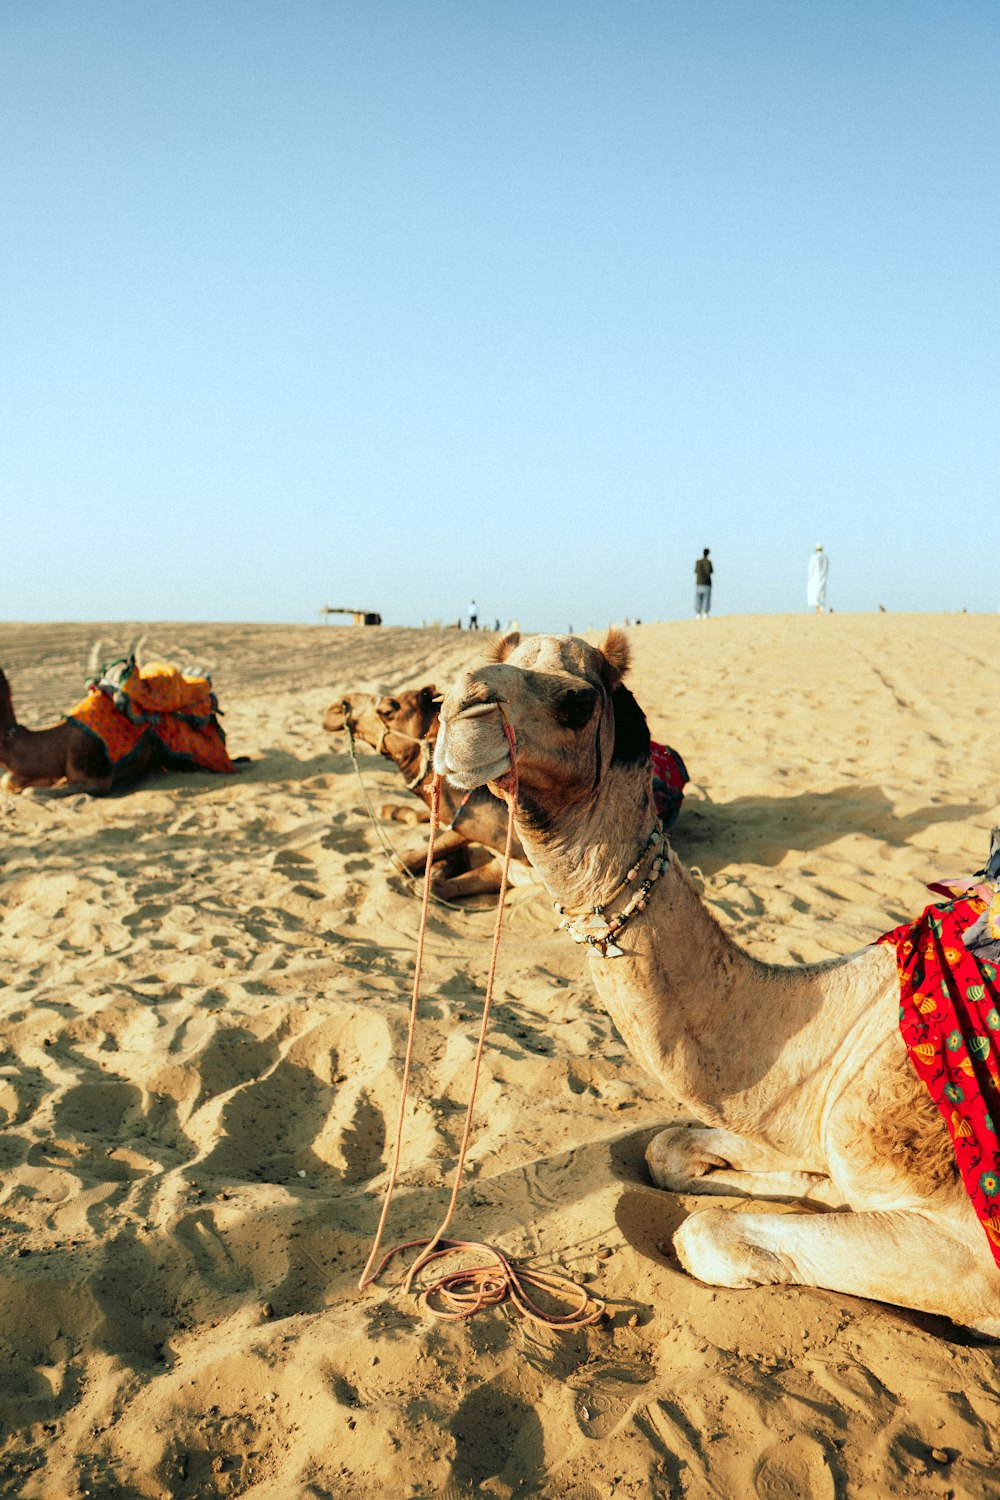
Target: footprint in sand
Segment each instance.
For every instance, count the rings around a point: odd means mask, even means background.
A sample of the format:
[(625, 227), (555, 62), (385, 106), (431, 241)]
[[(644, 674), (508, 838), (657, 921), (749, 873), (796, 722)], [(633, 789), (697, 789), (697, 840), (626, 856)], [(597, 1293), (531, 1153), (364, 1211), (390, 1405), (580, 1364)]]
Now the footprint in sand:
[(574, 1401), (574, 1410), (580, 1430), (587, 1437), (596, 1440), (605, 1438), (624, 1417), (628, 1409), (626, 1403), (618, 1398), (595, 1392), (579, 1393)]
[[(651, 1379), (650, 1371), (642, 1366), (613, 1365), (589, 1370), (586, 1385), (578, 1384), (573, 1392), (573, 1409), (580, 1431), (590, 1439), (598, 1440), (607, 1437), (626, 1417), (640, 1394), (640, 1388)], [(595, 1388), (598, 1382), (617, 1387), (621, 1395)]]
[(548, 1488), (543, 1492), (544, 1500), (602, 1500), (602, 1496), (598, 1490), (586, 1483), (571, 1483), (568, 1488)]
[(754, 1492), (762, 1500), (835, 1500), (836, 1486), (823, 1449), (816, 1443), (799, 1434), (789, 1440), (774, 1445), (764, 1453), (757, 1466), (754, 1477)]

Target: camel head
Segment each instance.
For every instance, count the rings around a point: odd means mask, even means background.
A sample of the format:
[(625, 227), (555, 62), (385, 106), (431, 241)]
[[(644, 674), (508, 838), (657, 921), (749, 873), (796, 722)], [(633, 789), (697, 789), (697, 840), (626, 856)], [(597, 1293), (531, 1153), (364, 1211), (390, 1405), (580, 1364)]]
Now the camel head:
[(436, 686), (429, 684), (419, 689), (403, 691), (394, 696), (352, 692), (334, 701), (328, 709), (323, 722), (324, 729), (331, 733), (350, 729), (353, 736), (392, 758), (386, 743), (387, 738), (394, 733), (402, 737), (404, 742), (434, 739), (438, 729), (439, 695)]
[(625, 765), (648, 768), (650, 738), (645, 718), (622, 679), (630, 662), (629, 642), (619, 630), (610, 631), (600, 650), (574, 636), (506, 636), (494, 645), (483, 664), (463, 676), (444, 697), (434, 766), (456, 786), (469, 790), (486, 782), (497, 796), (510, 789), (510, 753), (504, 726), (505, 719), (515, 735), (519, 806), (528, 821), (547, 822), (555, 810), (593, 801), (613, 768)]

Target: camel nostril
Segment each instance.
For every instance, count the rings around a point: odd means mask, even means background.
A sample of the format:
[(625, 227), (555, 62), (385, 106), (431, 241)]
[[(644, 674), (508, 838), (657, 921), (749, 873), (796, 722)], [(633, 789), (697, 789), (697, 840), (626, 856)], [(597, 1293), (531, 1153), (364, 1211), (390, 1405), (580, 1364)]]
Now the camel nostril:
[(481, 717), (498, 710), (499, 700), (491, 697), (485, 699), (478, 695), (464, 699), (453, 714), (449, 716), (453, 719), (462, 718)]

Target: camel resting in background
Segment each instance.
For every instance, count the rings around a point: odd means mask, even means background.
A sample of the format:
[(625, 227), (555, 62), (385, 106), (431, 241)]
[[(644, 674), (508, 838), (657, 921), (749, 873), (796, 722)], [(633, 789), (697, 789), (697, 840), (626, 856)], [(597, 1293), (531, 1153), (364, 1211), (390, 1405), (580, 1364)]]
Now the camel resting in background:
[(136, 783), (157, 769), (172, 767), (174, 763), (155, 736), (145, 735), (130, 758), (113, 767), (107, 750), (102, 742), (91, 733), (69, 720), (38, 730), (27, 729), (16, 722), (9, 683), (4, 672), (0, 669), (0, 765), (6, 768), (0, 787), (11, 792), (19, 792), (29, 787), (50, 787), (63, 783), (70, 789), (95, 795), (105, 795), (113, 789)]
[(644, 715), (622, 680), (630, 661), (626, 637), (612, 630), (600, 651), (575, 637), (506, 637), (480, 666), (459, 679), (443, 700), (435, 757), (437, 768), (461, 789), (489, 787), (508, 798), (514, 782), (504, 720), (513, 728), (516, 747), (516, 826), (527, 857), (566, 916), (570, 936), (587, 946), (595, 988), (637, 1060), (702, 1123), (666, 1127), (650, 1143), (646, 1158), (655, 1184), (674, 1193), (715, 1194), (822, 1206), (832, 1211), (775, 1212), (703, 1208), (689, 1215), (673, 1238), (682, 1265), (702, 1281), (728, 1288), (780, 1283), (819, 1287), (938, 1314), (990, 1336), (1000, 1336), (1000, 1271), (960, 1176), (945, 1122), (908, 1057), (898, 1021), (901, 992), (895, 949), (883, 943), (838, 960), (803, 966), (768, 965), (743, 952), (710, 914), (658, 826), (652, 795), (649, 733)]
[[(354, 738), (372, 747), (400, 769), (409, 788), (424, 805), (408, 808), (392, 803), (379, 808), (380, 815), (411, 824), (430, 820), (433, 745), (438, 732), (440, 698), (436, 687), (429, 684), (417, 690), (405, 690), (393, 696), (351, 691), (334, 701), (327, 711), (322, 725), (329, 734), (349, 730)], [(443, 899), (495, 893), (500, 889), (501, 861), (496, 858), (471, 868), (472, 846), (481, 846), (502, 853), (506, 843), (507, 807), (484, 786), (464, 794), (442, 781), (440, 813), (441, 828), (436, 837), (433, 891)], [(400, 857), (410, 874), (423, 874), (427, 847)], [(516, 838), (511, 851), (515, 859), (524, 860), (524, 852)]]
[(41, 730), (30, 730), (17, 723), (7, 676), (0, 670), (0, 764), (7, 769), (0, 786), (15, 793), (30, 787), (64, 786), (97, 796), (135, 783), (157, 770), (203, 770), (231, 773), (238, 769), (226, 750), (225, 737), (217, 718), (218, 706), (208, 677), (186, 676), (168, 662), (149, 662), (140, 669), (132, 655), (116, 660), (88, 685), (86, 698), (69, 712), (60, 723)]

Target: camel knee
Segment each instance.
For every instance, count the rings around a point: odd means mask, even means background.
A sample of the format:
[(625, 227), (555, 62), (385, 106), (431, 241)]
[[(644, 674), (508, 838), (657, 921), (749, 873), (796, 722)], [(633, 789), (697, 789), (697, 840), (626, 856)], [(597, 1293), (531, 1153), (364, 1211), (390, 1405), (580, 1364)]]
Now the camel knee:
[[(425, 873), (427, 858), (426, 849), (409, 854), (404, 854), (399, 856), (402, 864), (409, 874), (416, 876), (421, 876)], [(433, 868), (437, 869), (439, 862), (435, 861)]]
[(429, 812), (423, 807), (410, 807), (399, 804), (383, 804), (379, 809), (380, 818), (411, 826), (429, 822)]
[(19, 794), (27, 790), (46, 789), (59, 785), (62, 779), (61, 775), (48, 777), (24, 775), (8, 770), (0, 780), (0, 789), (13, 794)]
[(719, 1209), (703, 1209), (691, 1214), (675, 1233), (673, 1242), (682, 1266), (693, 1276), (704, 1283), (736, 1289), (790, 1283), (796, 1280), (791, 1266), (784, 1257), (773, 1250), (754, 1242), (752, 1220), (762, 1216)]
[(699, 1183), (710, 1171), (730, 1165), (725, 1159), (709, 1150), (707, 1140), (708, 1132), (697, 1127), (670, 1126), (659, 1132), (647, 1145), (645, 1157), (651, 1179), (658, 1188), (676, 1192), (697, 1191)]
[(436, 878), (431, 885), (434, 893), (447, 900), (472, 896), (489, 895), (498, 894), (501, 882), (499, 865), (491, 864), (459, 874), (452, 878)]

